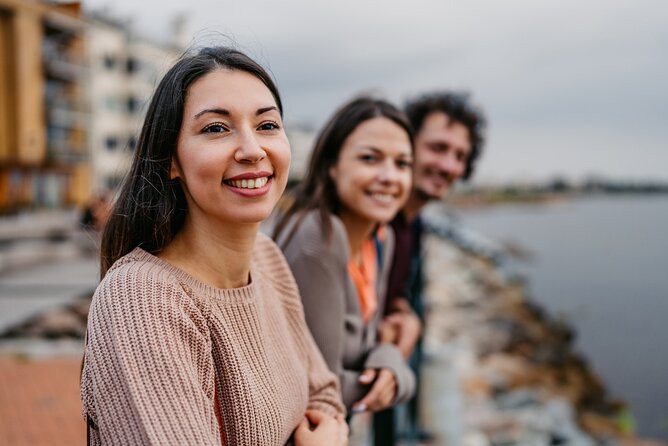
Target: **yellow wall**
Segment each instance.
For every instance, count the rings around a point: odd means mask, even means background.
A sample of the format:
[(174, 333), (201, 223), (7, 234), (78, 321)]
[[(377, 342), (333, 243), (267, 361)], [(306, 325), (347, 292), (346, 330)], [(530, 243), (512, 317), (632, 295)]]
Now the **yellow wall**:
[(42, 29), (41, 16), (35, 12), (23, 9), (16, 12), (14, 19), (14, 28), (15, 36), (19, 37), (14, 40), (16, 51), (16, 77), (15, 81), (17, 101), (16, 113), (17, 143), (18, 150), (17, 159), (21, 164), (38, 165), (46, 158), (46, 141), (44, 115), (43, 90), (44, 83), (43, 78), (41, 56)]
[(90, 186), (91, 182), (91, 168), (87, 165), (77, 165), (74, 169), (70, 178), (69, 191), (69, 201), (77, 206), (82, 207), (90, 200), (91, 194)]
[[(36, 205), (37, 188), (44, 188), (44, 179), (60, 174), (65, 178), (62, 205), (80, 204), (86, 201), (90, 192), (90, 169), (86, 162), (71, 163), (67, 161), (55, 161), (48, 156), (44, 89), (46, 80), (43, 65), (42, 45), (44, 37), (44, 20), (47, 16), (51, 20), (58, 17), (53, 15), (55, 11), (65, 12), (70, 24), (79, 22), (72, 22), (79, 14), (79, 4), (64, 9), (35, 0), (0, 0), (0, 214)], [(73, 131), (71, 136), (72, 150), (76, 152), (85, 152), (86, 128)], [(82, 53), (83, 35), (72, 41), (71, 51), (78, 54)], [(80, 89), (80, 85), (72, 84), (73, 89)], [(81, 98), (79, 90), (75, 97)], [(59, 26), (60, 18), (54, 22)]]
[[(15, 153), (15, 125), (13, 109), (14, 99), (13, 79), (14, 75), (13, 53), (12, 49), (13, 41), (11, 29), (11, 15), (6, 11), (0, 10), (0, 162), (5, 162), (11, 160)], [(0, 193), (2, 193), (3, 187), (0, 183)]]

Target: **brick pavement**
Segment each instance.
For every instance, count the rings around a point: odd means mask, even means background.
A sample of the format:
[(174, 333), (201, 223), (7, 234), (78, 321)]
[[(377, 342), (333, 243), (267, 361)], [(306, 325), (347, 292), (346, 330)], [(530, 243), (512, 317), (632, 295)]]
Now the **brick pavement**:
[(81, 403), (79, 397), (79, 378), (80, 358), (72, 358), (30, 359), (3, 355), (0, 359), (0, 444), (15, 446), (28, 445), (71, 446), (84, 445), (86, 441), (85, 426), (81, 413)]

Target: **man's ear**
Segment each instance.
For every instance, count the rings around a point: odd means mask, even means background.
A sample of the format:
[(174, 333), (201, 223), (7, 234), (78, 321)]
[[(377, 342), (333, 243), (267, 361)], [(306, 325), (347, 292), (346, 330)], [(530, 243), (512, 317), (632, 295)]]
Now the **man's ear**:
[(174, 157), (172, 157), (169, 176), (170, 180), (173, 180), (181, 177), (180, 171), (180, 167), (178, 163)]

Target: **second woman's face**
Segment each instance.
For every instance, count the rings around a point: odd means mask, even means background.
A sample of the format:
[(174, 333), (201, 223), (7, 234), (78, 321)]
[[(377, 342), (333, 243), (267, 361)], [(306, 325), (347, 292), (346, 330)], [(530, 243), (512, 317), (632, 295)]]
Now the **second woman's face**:
[(409, 137), (405, 130), (388, 118), (379, 117), (362, 122), (345, 140), (341, 149), (337, 163), (330, 170), (330, 175), (336, 186), (337, 195), (343, 207), (342, 214), (370, 223), (385, 223), (390, 221), (406, 202), (411, 186), (412, 149)]
[(170, 177), (179, 179), (185, 192), (190, 218), (202, 218), (235, 224), (260, 222), (268, 217), (284, 190), (287, 182), (290, 159), (290, 148), (276, 103), (269, 89), (257, 77), (245, 72), (220, 69), (202, 76), (189, 87), (185, 103), (182, 124), (178, 138), (176, 155), (173, 160)]

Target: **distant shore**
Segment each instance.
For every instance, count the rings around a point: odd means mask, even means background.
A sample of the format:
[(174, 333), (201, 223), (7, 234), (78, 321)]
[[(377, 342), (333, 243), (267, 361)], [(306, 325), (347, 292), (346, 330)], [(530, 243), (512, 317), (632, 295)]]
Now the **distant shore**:
[(475, 189), (463, 191), (457, 191), (448, 196), (446, 203), (450, 207), (456, 209), (469, 209), (482, 208), (500, 205), (527, 204), (548, 204), (561, 203), (581, 198), (608, 196), (645, 196), (668, 195), (668, 189), (647, 189), (621, 188), (614, 190), (590, 190), (582, 189), (552, 190), (544, 188), (530, 188), (505, 187), (501, 188), (495, 188)]

